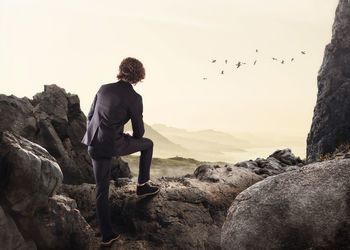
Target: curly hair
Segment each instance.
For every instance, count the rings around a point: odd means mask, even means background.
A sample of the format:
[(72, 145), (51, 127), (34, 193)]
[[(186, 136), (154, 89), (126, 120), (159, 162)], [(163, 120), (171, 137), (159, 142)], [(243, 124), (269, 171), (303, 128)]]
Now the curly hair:
[(136, 58), (130, 57), (126, 57), (128, 58), (124, 58), (120, 64), (119, 68), (119, 72), (117, 76), (118, 80), (123, 80), (132, 83), (136, 83), (140, 81), (145, 78), (145, 70), (142, 63), (138, 60)]

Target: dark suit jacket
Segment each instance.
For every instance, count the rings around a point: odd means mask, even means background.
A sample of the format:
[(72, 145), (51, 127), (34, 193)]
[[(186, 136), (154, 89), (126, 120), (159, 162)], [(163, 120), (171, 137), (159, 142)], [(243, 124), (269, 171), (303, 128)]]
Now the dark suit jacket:
[(123, 80), (116, 82), (102, 85), (96, 94), (87, 117), (87, 130), (81, 142), (87, 145), (100, 147), (111, 153), (121, 145), (126, 142), (128, 135), (124, 134), (124, 124), (128, 122), (131, 119), (134, 138), (141, 138), (144, 134), (143, 111), (142, 96), (136, 92), (131, 84)]

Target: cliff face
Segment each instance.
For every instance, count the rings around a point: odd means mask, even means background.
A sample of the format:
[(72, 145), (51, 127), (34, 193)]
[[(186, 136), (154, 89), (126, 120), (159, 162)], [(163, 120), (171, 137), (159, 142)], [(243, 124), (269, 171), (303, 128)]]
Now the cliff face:
[(317, 102), (314, 111), (311, 129), (308, 135), (307, 142), (307, 161), (311, 162), (316, 160), (321, 156), (328, 153), (332, 153), (338, 147), (343, 144), (349, 143), (350, 139), (350, 2), (347, 0), (340, 0), (337, 9), (332, 31), (332, 38), (331, 43), (326, 46), (324, 56), (323, 62), (319, 71), (317, 80), (318, 84)]

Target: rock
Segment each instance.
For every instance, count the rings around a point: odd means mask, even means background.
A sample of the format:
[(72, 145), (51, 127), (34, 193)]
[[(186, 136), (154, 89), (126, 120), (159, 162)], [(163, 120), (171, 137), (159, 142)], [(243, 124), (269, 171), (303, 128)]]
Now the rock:
[(120, 157), (112, 157), (111, 175), (111, 179), (117, 181), (118, 181), (118, 178), (130, 178), (132, 177), (130, 169), (128, 163), (121, 159), (123, 158)]
[(94, 232), (90, 226), (82, 216), (77, 208), (76, 202), (71, 198), (60, 195), (56, 195), (48, 199), (49, 201), (48, 208), (40, 210), (36, 213), (32, 224), (36, 231), (33, 235), (35, 241), (39, 249), (53, 249), (57, 250), (64, 249), (98, 249), (97, 241), (95, 239)]
[(301, 157), (295, 157), (295, 156), (288, 147), (287, 149), (280, 150), (276, 150), (274, 153), (269, 156), (269, 158), (272, 157), (276, 159), (282, 163), (286, 164), (287, 165), (297, 165), (297, 164), (302, 162), (303, 161), (299, 158)]
[(234, 166), (239, 167), (247, 168), (251, 170), (255, 173), (262, 176), (262, 177), (266, 177), (279, 174), (288, 171), (296, 170), (303, 166), (304, 162), (298, 157), (293, 154), (289, 148), (281, 150), (277, 150), (266, 159), (262, 158), (257, 158), (255, 161), (251, 160), (236, 163)]
[(62, 182), (63, 176), (59, 166), (54, 158), (43, 148), (39, 145), (32, 142), (18, 135), (6, 131), (0, 133), (0, 172), (1, 188), (7, 201), (11, 204), (11, 209), (16, 212), (23, 215), (33, 215), (36, 209), (47, 206), (48, 197), (53, 195)]
[[(84, 183), (80, 185), (76, 185), (64, 184), (57, 190), (57, 194), (62, 194), (68, 196), (76, 201), (77, 206), (82, 215), (86, 220), (89, 224), (93, 224), (93, 220), (96, 219), (96, 207), (95, 203), (96, 189), (94, 184), (90, 184)], [(110, 185), (110, 192), (111, 194), (111, 189), (113, 185), (114, 184)]]
[(213, 165), (205, 164), (203, 165), (199, 165), (194, 172), (194, 177), (202, 181), (218, 183), (224, 183), (229, 185), (242, 186), (250, 186), (253, 178), (254, 180), (256, 177), (255, 175), (251, 175), (251, 171), (247, 169), (230, 166), (226, 164), (225, 166)]
[[(81, 141), (86, 129), (86, 118), (80, 107), (80, 102), (78, 96), (67, 92), (53, 83), (52, 85), (44, 85), (44, 91), (35, 95), (32, 100), (25, 98), (18, 98), (13, 95), (9, 96), (4, 95), (0, 95), (0, 110), (3, 115), (0, 121), (0, 131), (8, 130), (16, 133), (44, 147), (58, 162), (65, 177), (63, 182), (71, 184), (94, 183), (94, 179), (91, 160), (86, 147)], [(131, 177), (130, 169), (127, 164), (119, 158), (114, 157), (112, 164), (112, 178), (115, 180), (120, 177)]]
[(350, 249), (350, 160), (342, 159), (310, 164), (298, 170), (269, 177), (251, 186), (239, 194), (233, 202), (228, 211), (227, 216), (222, 228), (221, 243), (222, 249), (341, 249)]
[(0, 249), (49, 249), (96, 249), (96, 243), (93, 230), (86, 221), (77, 208), (76, 202), (71, 198), (55, 194), (62, 184), (63, 176), (62, 172), (54, 157), (49, 154), (46, 149), (37, 144), (30, 141), (19, 135), (6, 131), (0, 132)]
[(322, 64), (318, 74), (318, 88), (317, 101), (314, 112), (311, 128), (307, 138), (307, 160), (309, 163), (318, 160), (323, 156), (334, 151), (341, 145), (350, 143), (350, 50), (350, 24), (349, 20), (350, 12), (349, 0), (340, 0), (336, 11), (335, 20), (333, 24), (332, 41), (326, 46)]
[[(152, 249), (208, 249), (220, 249), (220, 231), (228, 208), (237, 194), (254, 183), (263, 179), (249, 170), (232, 166), (202, 165), (197, 168), (194, 175), (188, 175), (184, 177), (164, 177), (152, 180), (153, 184), (161, 187), (160, 193), (154, 197), (148, 197), (141, 199), (136, 196), (136, 180), (121, 184), (112, 180), (110, 187), (110, 203), (112, 211), (112, 221), (115, 228), (129, 239), (137, 235), (136, 240), (146, 241), (153, 246)], [(91, 226), (97, 230), (97, 223), (95, 215), (95, 185), (91, 184), (75, 185), (62, 184), (59, 192), (75, 199), (80, 210)]]
[(37, 128), (37, 123), (33, 111), (34, 109), (30, 101), (27, 97), (19, 98), (13, 95), (7, 96), (0, 93), (0, 111), (1, 115), (0, 126), (0, 131), (9, 130), (18, 134), (30, 140), (34, 139)]
[(87, 152), (87, 147), (80, 142), (84, 134), (86, 127), (86, 117), (80, 109), (80, 105), (78, 96), (68, 93), (63, 89), (52, 83), (52, 85), (44, 85), (44, 92), (38, 93), (33, 97), (33, 104), (36, 118), (38, 122), (39, 131), (37, 137), (38, 143), (47, 149), (58, 161), (65, 176), (64, 182), (73, 184), (90, 183), (94, 183), (93, 173), (92, 169), (91, 160)]
[(14, 221), (11, 217), (10, 215), (6, 214), (2, 207), (0, 205), (0, 245), (2, 250), (36, 250), (37, 248), (33, 240), (25, 240), (18, 229), (17, 226)]

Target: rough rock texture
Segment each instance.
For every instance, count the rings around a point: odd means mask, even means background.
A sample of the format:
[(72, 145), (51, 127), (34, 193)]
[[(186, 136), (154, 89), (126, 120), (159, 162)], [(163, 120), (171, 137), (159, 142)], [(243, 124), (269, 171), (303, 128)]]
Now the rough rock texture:
[[(121, 232), (124, 238), (120, 242), (115, 244), (116, 249), (121, 245), (128, 250), (130, 239), (137, 241), (142, 245), (152, 245), (152, 249), (220, 249), (220, 230), (226, 216), (226, 211), (238, 193), (263, 178), (246, 169), (232, 166), (204, 165), (197, 168), (195, 175), (173, 178), (162, 178), (153, 180), (154, 184), (162, 187), (158, 196), (141, 199), (136, 196), (136, 182), (132, 181), (111, 182), (110, 189), (110, 202), (112, 210), (112, 219), (115, 230)], [(79, 209), (91, 225), (97, 230), (97, 223), (95, 213), (95, 185), (90, 184), (76, 185), (63, 184), (58, 192), (69, 196), (76, 200)]]
[(93, 230), (77, 209), (75, 201), (67, 197), (55, 195), (56, 191), (62, 183), (63, 176), (59, 166), (56, 161), (43, 147), (15, 134), (5, 131), (0, 133), (0, 249), (75, 249), (95, 249), (96, 243)]
[(0, 205), (0, 249), (5, 250), (36, 250), (37, 248), (33, 240), (26, 241), (21, 234), (17, 227), (17, 226), (14, 221), (10, 215), (6, 214), (2, 207)]
[[(0, 131), (8, 130), (16, 133), (44, 147), (58, 162), (64, 175), (63, 182), (71, 184), (94, 183), (94, 179), (91, 160), (87, 152), (87, 147), (81, 141), (86, 129), (86, 118), (84, 114), (80, 109), (80, 102), (78, 96), (67, 92), (53, 83), (52, 85), (44, 85), (44, 91), (35, 95), (32, 101), (26, 97), (22, 98), (18, 98), (14, 95), (8, 96), (0, 94), (0, 111), (2, 115), (0, 122)], [(126, 162), (123, 162), (120, 157), (113, 159), (112, 176), (113, 180), (119, 177), (131, 177), (130, 170)]]
[(33, 215), (36, 209), (47, 206), (48, 201), (48, 197), (53, 195), (58, 186), (62, 183), (63, 176), (59, 166), (53, 157), (43, 148), (37, 144), (35, 144), (24, 138), (11, 133), (7, 131), (0, 133), (0, 177), (2, 190), (6, 199), (11, 205), (12, 210), (23, 215)]
[(233, 202), (228, 211), (227, 217), (222, 229), (221, 243), (223, 249), (310, 249), (350, 249), (350, 159), (341, 159), (306, 165), (299, 170), (269, 177), (251, 186), (239, 194)]
[(82, 249), (97, 249), (98, 245), (94, 235), (94, 231), (82, 216), (77, 208), (76, 202), (71, 198), (60, 195), (55, 195), (49, 199), (49, 203), (48, 208), (38, 211), (35, 215), (32, 225), (35, 229), (35, 233), (33, 237), (39, 249)]
[(350, 157), (350, 144), (342, 144), (341, 146), (337, 147), (335, 151), (331, 153), (328, 153), (324, 155), (319, 158), (319, 161), (323, 161), (337, 159), (349, 159)]
[(318, 73), (318, 88), (317, 101), (314, 112), (311, 129), (308, 135), (307, 142), (307, 161), (312, 162), (318, 160), (322, 155), (333, 152), (339, 146), (344, 143), (350, 143), (350, 2), (347, 0), (340, 0), (336, 12), (331, 43), (326, 46), (322, 65)]
[(237, 163), (233, 166), (247, 168), (251, 170), (257, 174), (263, 176), (261, 177), (266, 177), (279, 174), (288, 171), (299, 169), (305, 164), (299, 157), (295, 157), (289, 148), (281, 150), (277, 150), (266, 159), (262, 158), (258, 158), (255, 160), (250, 160)]

